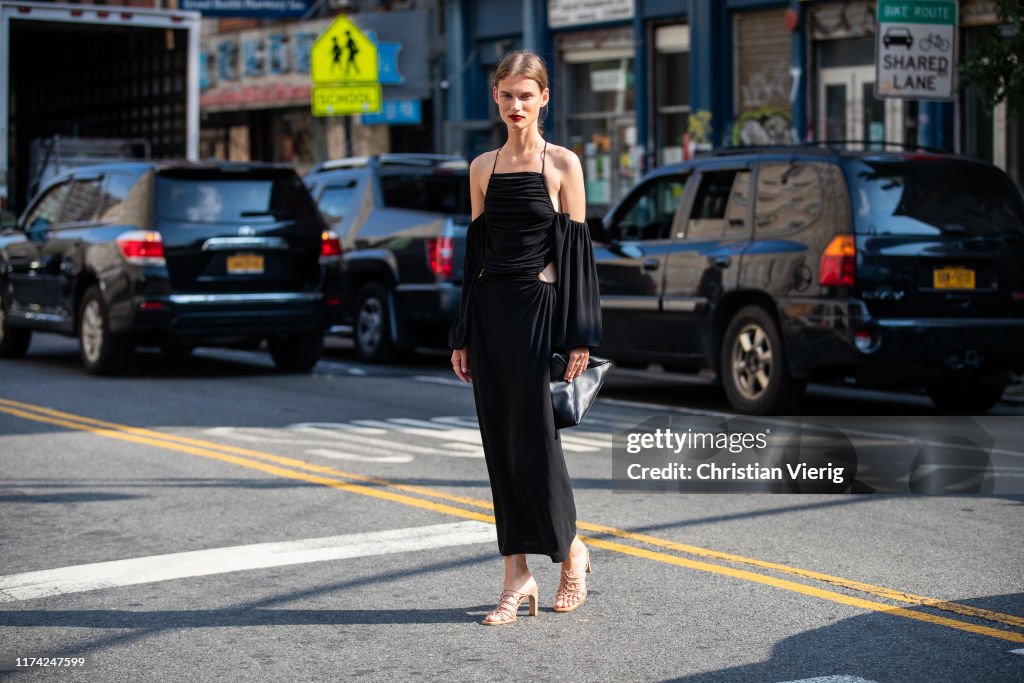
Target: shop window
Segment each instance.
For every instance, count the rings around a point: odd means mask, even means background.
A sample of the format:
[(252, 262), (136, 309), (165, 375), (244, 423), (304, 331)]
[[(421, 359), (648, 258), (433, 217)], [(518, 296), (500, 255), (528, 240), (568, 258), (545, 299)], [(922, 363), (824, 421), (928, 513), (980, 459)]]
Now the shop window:
[(690, 111), (689, 102), (689, 26), (684, 24), (656, 27), (655, 32), (654, 81), (655, 110), (655, 138), (658, 154), (658, 164), (663, 165), (683, 161), (683, 137), (687, 129), (687, 118)]

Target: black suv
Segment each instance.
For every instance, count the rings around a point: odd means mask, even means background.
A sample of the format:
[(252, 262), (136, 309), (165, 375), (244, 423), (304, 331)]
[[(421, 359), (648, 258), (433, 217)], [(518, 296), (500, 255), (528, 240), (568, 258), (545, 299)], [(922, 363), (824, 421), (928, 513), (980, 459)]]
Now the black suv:
[(852, 379), (860, 386), (924, 386), (940, 411), (982, 413), (999, 400), (1011, 372), (1024, 368), (1024, 203), (1020, 190), (997, 167), (960, 157), (930, 153), (861, 151), (808, 146), (725, 151), (653, 171), (604, 217), (604, 234), (597, 249), (605, 337), (600, 352), (630, 367), (656, 362), (671, 370), (715, 372), (736, 411), (753, 414), (781, 413), (794, 407), (808, 379)]
[(442, 155), (388, 154), (331, 161), (316, 167), (305, 178), (326, 222), (342, 239), (346, 277), (344, 322), (339, 331), (352, 333), (357, 354), (366, 361), (386, 361), (400, 350), (420, 346), (443, 346), (459, 308), (466, 233), (470, 217), (468, 163), (461, 157)]
[(79, 337), (82, 361), (89, 372), (106, 373), (120, 369), (135, 345), (160, 346), (170, 352), (186, 352), (198, 345), (254, 345), (266, 338), (276, 366), (287, 371), (308, 371), (320, 358), (324, 331), (339, 319), (341, 287), (340, 243), (323, 222), (305, 186), (292, 168), (266, 164), (200, 164), (184, 162), (124, 162), (78, 168), (54, 181), (35, 198), (14, 229), (0, 233), (0, 357), (16, 357), (25, 354), (33, 331), (56, 332)]

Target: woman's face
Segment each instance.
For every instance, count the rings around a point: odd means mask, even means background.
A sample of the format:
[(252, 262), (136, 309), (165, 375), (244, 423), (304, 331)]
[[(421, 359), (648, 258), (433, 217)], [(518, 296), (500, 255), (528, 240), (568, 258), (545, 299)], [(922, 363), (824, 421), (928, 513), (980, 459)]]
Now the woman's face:
[(549, 97), (548, 89), (541, 90), (537, 81), (525, 76), (511, 76), (498, 82), (497, 86), (493, 90), (493, 95), (503, 119), (510, 128), (526, 128), (534, 124), (538, 119), (541, 107), (547, 104)]

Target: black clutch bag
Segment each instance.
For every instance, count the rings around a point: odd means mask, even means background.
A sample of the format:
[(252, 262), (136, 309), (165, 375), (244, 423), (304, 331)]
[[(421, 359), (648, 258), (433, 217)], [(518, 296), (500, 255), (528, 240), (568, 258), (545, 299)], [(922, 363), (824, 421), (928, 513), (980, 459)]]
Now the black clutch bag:
[(550, 377), (550, 390), (556, 428), (560, 429), (578, 425), (584, 418), (598, 394), (604, 382), (606, 374), (612, 368), (612, 363), (607, 359), (590, 356), (587, 369), (570, 383), (564, 380), (568, 359), (564, 354), (556, 353), (552, 355)]

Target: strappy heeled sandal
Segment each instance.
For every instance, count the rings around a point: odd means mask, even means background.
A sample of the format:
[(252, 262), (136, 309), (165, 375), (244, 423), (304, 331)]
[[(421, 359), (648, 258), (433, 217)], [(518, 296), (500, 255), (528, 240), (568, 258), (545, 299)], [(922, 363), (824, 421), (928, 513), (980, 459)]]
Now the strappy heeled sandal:
[[(562, 570), (558, 589), (556, 593), (556, 605), (553, 611), (560, 612), (570, 612), (578, 608), (584, 601), (588, 594), (586, 583), (586, 574), (591, 573), (590, 555), (588, 549), (587, 554), (586, 566), (584, 570)], [(559, 599), (568, 604), (564, 607), (557, 607)], [(573, 598), (577, 598), (575, 602), (571, 602)]]
[[(481, 623), (485, 625), (499, 625), (511, 623), (516, 621), (519, 608), (523, 599), (528, 597), (529, 616), (538, 616), (538, 606), (539, 588), (535, 587), (532, 592), (524, 593), (508, 590), (504, 590), (496, 608), (489, 613)], [(493, 615), (499, 616), (501, 620), (488, 621), (487, 618)]]

